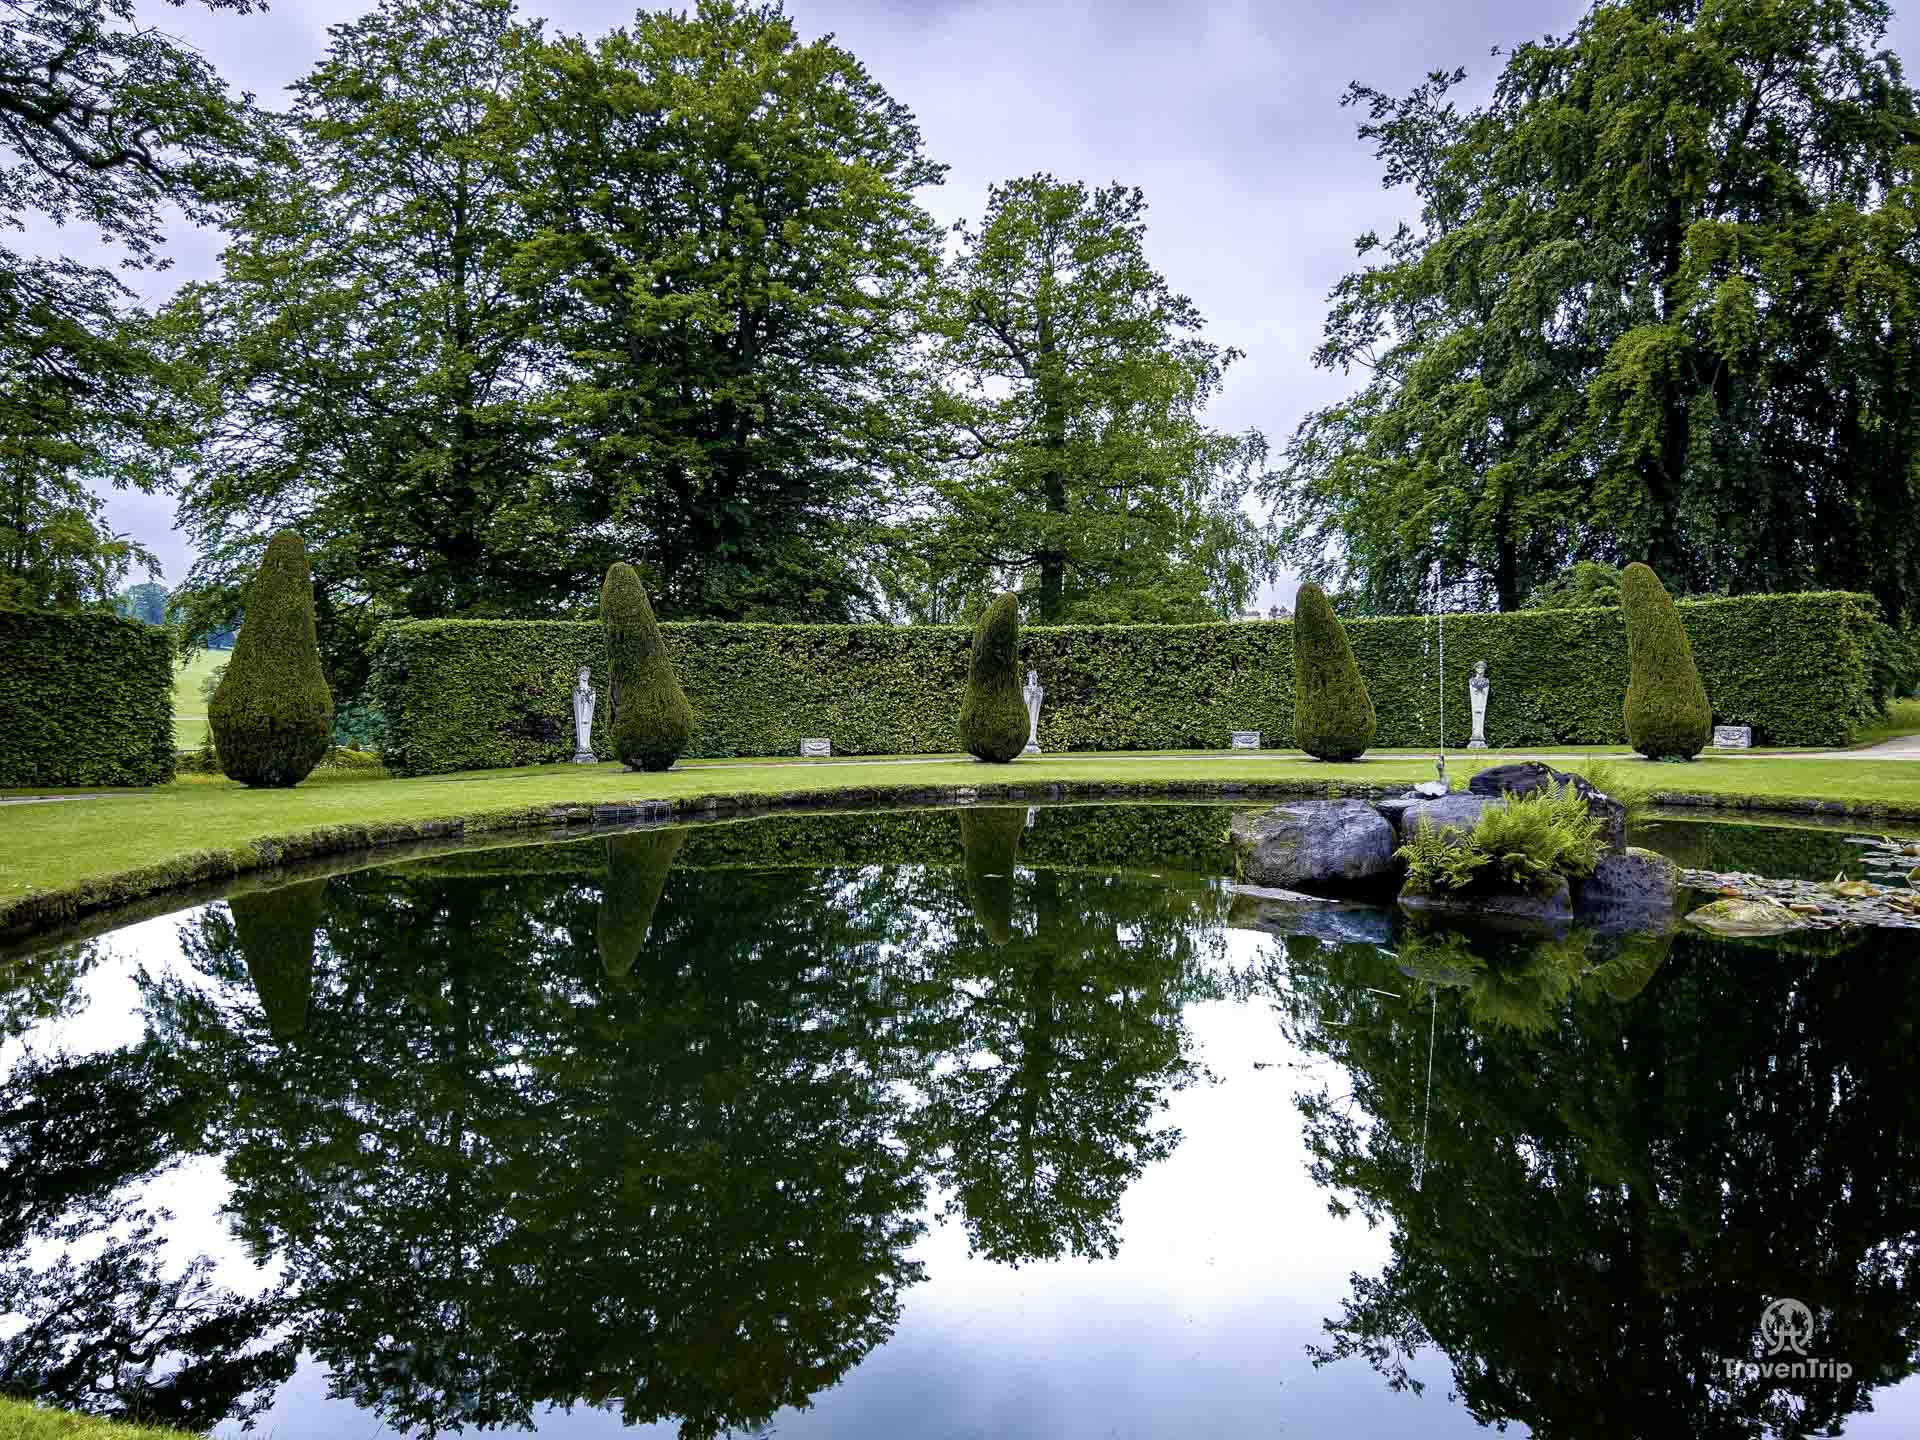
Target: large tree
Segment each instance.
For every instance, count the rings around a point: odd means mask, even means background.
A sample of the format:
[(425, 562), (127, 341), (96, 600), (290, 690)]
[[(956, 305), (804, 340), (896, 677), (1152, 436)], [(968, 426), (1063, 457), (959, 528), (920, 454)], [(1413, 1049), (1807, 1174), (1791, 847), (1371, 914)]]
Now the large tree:
[[(138, 17), (132, 0), (0, 0), (0, 223), (25, 231), (30, 223), (89, 227), (133, 269), (164, 268), (163, 229), (170, 209), (198, 222), (217, 218), (254, 150), (249, 101), (231, 93), (198, 52)], [(0, 603), (70, 606), (108, 603), (134, 563), (159, 571), (146, 549), (107, 528), (98, 487), (161, 488), (186, 436), (173, 404), (181, 382), (131, 302), (133, 293), (113, 272), (64, 255), (47, 258), (0, 247), (0, 535)], [(251, 0), (208, 0), (209, 8), (247, 12)]]
[(328, 54), (300, 84), (283, 128), (288, 163), (263, 176), (232, 224), (220, 280), (183, 290), (169, 318), (208, 377), (209, 420), (183, 499), (182, 514), (203, 551), (189, 585), (194, 629), (231, 618), (267, 535), (290, 524), (302, 530), (312, 554), (323, 642), (340, 688), (354, 690), (357, 642), (379, 617), (547, 613), (585, 599), (613, 554), (607, 498), (553, 460), (547, 425), (535, 408), (543, 387), (529, 300), (511, 284), (510, 270), (523, 238), (514, 111), (504, 102), (517, 52), (538, 38), (515, 20), (511, 0), (389, 0), (361, 19), (333, 28)]
[(1145, 253), (1145, 200), (1140, 190), (1117, 185), (1095, 190), (1038, 174), (993, 187), (980, 227), (958, 226), (959, 248), (947, 265), (929, 312), (935, 418), (952, 445), (925, 485), (920, 517), (905, 528), (917, 565), (918, 607), (941, 619), (1011, 582), (1029, 594), (1037, 620), (1200, 620), (1238, 612), (1264, 575), (1264, 552), (1240, 505), (1266, 455), (1259, 432), (1230, 436), (1207, 427), (1201, 416), (1238, 353), (1204, 340), (1202, 316), (1150, 264)]
[(910, 114), (830, 39), (803, 43), (779, 6), (704, 0), (693, 13), (642, 13), (630, 29), (552, 44), (533, 57), (526, 79), (526, 212), (535, 232), (521, 259), (521, 277), (539, 298), (542, 337), (563, 365), (551, 410), (568, 456), (613, 503), (625, 544), (664, 617), (849, 619), (868, 607), (863, 555), (906, 457), (900, 402), (916, 310), (937, 237), (914, 192), (941, 181)]
[(1462, 113), (1449, 96), (1464, 74), (1437, 72), (1404, 99), (1354, 86), (1389, 185), (1410, 187), (1422, 207), (1420, 223), (1359, 242), (1368, 266), (1337, 286), (1318, 363), (1370, 375), (1352, 398), (1307, 418), (1272, 491), (1293, 557), (1311, 570), (1342, 571), (1377, 601), (1409, 605), (1431, 560), (1509, 609), (1568, 559), (1645, 559), (1681, 591), (1841, 587), (1873, 592), (1895, 617), (1920, 602), (1920, 546), (1910, 519), (1920, 494), (1920, 349), (1912, 339), (1920, 298), (1914, 167), (1920, 120), (1897, 58), (1881, 48), (1889, 12), (1882, 0), (1602, 0), (1569, 32), (1512, 50), (1487, 105)]

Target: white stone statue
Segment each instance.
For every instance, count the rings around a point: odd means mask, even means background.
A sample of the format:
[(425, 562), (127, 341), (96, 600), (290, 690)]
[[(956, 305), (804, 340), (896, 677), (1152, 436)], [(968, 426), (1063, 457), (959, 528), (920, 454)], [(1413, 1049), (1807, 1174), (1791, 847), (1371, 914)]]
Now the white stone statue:
[(1468, 748), (1473, 749), (1489, 748), (1484, 732), (1490, 683), (1487, 673), (1487, 661), (1476, 661), (1474, 674), (1468, 681), (1472, 714), (1472, 733)]
[(597, 758), (592, 750), (591, 732), (597, 692), (590, 683), (590, 668), (584, 665), (579, 668), (576, 686), (572, 694), (577, 749), (573, 759), (575, 764), (598, 764)]
[(1029, 668), (1025, 685), (1022, 692), (1030, 718), (1030, 737), (1022, 753), (1033, 754), (1042, 753), (1037, 738), (1038, 719), (1042, 701), (1045, 693), (1038, 680), (1036, 671)]

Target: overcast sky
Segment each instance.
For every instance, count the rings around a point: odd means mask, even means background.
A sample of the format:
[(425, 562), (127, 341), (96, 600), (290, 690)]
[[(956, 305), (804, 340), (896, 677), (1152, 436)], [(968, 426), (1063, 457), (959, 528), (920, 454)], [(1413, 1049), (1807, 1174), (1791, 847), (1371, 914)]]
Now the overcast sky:
[[(1383, 192), (1371, 153), (1353, 135), (1357, 116), (1337, 103), (1350, 79), (1403, 93), (1432, 68), (1466, 65), (1477, 99), (1498, 69), (1490, 48), (1567, 30), (1586, 6), (1578, 0), (1354, 0), (1347, 4), (1249, 0), (790, 0), (788, 10), (806, 36), (832, 31), (920, 121), (929, 154), (950, 166), (946, 183), (924, 199), (943, 221), (980, 215), (989, 183), (1042, 170), (1095, 185), (1118, 181), (1143, 187), (1150, 205), (1148, 252), (1173, 285), (1195, 298), (1216, 340), (1247, 352), (1211, 413), (1223, 429), (1260, 428), (1277, 447), (1309, 411), (1346, 393), (1352, 381), (1311, 366), (1328, 290), (1352, 263), (1355, 235), (1393, 226), (1408, 207), (1405, 192)], [(198, 45), (229, 80), (273, 107), (326, 50), (327, 27), (365, 12), (358, 0), (274, 0), (271, 12), (245, 17), (151, 7), (164, 25)], [(165, 497), (115, 496), (111, 521), (152, 545), (175, 584), (191, 562)], [(611, 0), (527, 0), (522, 11), (564, 32), (598, 34), (632, 19), (632, 9)], [(180, 233), (166, 285), (215, 273), (218, 235)], [(1910, 56), (1913, 23), (1901, 16), (1889, 41)], [(84, 237), (66, 236), (66, 246), (85, 250)]]

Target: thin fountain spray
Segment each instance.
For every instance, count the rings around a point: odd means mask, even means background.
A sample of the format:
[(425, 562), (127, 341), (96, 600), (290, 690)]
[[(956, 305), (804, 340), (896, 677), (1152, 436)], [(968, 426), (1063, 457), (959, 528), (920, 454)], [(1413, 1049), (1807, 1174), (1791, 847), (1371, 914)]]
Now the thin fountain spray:
[(1444, 669), (1445, 647), (1444, 610), (1442, 604), (1442, 572), (1438, 559), (1431, 564), (1432, 598), (1429, 613), (1436, 626), (1438, 634), (1438, 697), (1439, 731), (1436, 766), (1437, 780), (1419, 783), (1414, 788), (1414, 794), (1428, 798), (1440, 798), (1450, 792), (1445, 759), (1445, 688)]

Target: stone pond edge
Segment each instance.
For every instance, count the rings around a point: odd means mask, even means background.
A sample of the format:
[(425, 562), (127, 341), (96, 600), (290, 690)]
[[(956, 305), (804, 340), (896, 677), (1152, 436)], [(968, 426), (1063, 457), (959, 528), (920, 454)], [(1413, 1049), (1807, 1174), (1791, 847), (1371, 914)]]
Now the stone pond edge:
[[(656, 824), (808, 811), (826, 806), (857, 808), (952, 806), (1005, 802), (1195, 798), (1254, 801), (1311, 798), (1385, 799), (1404, 794), (1405, 782), (1388, 785), (1312, 780), (1187, 780), (986, 782), (975, 784), (828, 785), (776, 794), (754, 791), (584, 804), (549, 804), (506, 808), (438, 818), (335, 825), (259, 838), (230, 850), (201, 851), (0, 902), (0, 946), (9, 951), (28, 940), (86, 938), (79, 935), (51, 936), (94, 918), (89, 935), (148, 916), (134, 912), (138, 901), (164, 897), (170, 900), (246, 877), (271, 878), (310, 862), (343, 855), (379, 863), (411, 857), (416, 850), (456, 848), (475, 837), (544, 830), (555, 840)], [(1647, 797), (1651, 805), (1786, 815), (1817, 815), (1920, 822), (1920, 805), (1884, 805), (1814, 798), (1658, 792)]]

